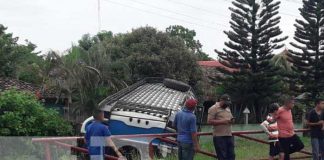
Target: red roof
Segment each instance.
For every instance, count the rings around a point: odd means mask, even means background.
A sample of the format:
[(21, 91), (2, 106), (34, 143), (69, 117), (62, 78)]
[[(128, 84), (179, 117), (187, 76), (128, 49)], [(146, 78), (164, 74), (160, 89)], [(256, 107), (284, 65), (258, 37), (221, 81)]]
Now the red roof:
[(198, 64), (203, 67), (219, 68), (223, 68), (231, 72), (235, 71), (237, 69), (233, 69), (225, 66), (218, 61), (213, 60), (211, 61), (198, 61)]
[(30, 83), (25, 82), (12, 78), (7, 78), (9, 77), (3, 78), (5, 77), (0, 77), (0, 90), (5, 90), (14, 89), (14, 88), (18, 90), (28, 91), (34, 93), (36, 93), (39, 89), (40, 91), (40, 87), (38, 87)]
[(44, 91), (41, 86), (36, 85), (22, 81), (13, 78), (5, 77), (0, 77), (0, 92), (5, 90), (14, 89), (21, 91), (27, 91), (33, 93), (39, 98), (56, 98), (56, 92), (53, 90), (45, 89)]

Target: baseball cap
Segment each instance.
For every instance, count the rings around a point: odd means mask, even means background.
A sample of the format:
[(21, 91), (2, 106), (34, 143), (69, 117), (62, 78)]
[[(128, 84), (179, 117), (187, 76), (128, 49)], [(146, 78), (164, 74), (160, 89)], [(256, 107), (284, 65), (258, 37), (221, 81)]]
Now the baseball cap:
[(220, 98), (220, 100), (226, 101), (230, 102), (231, 100), (229, 95), (227, 94), (223, 94)]
[(188, 99), (187, 99), (185, 103), (185, 106), (189, 108), (193, 108), (197, 106), (198, 101), (196, 99), (192, 98)]

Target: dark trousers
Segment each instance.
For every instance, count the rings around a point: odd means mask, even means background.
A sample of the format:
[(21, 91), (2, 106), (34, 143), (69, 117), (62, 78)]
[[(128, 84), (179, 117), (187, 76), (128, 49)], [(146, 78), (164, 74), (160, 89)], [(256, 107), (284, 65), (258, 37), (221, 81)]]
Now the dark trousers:
[(178, 159), (181, 160), (193, 160), (194, 158), (194, 153), (195, 153), (194, 149), (193, 144), (190, 144), (178, 142)]
[(235, 160), (234, 142), (234, 137), (230, 136), (214, 136), (213, 139), (214, 145), (218, 160)]
[(324, 152), (324, 139), (322, 138), (311, 138), (312, 149), (313, 159), (314, 160), (324, 160), (324, 156), (323, 158)]
[(290, 160), (290, 154), (297, 152), (303, 149), (304, 147), (304, 145), (300, 139), (297, 135), (294, 135), (294, 136), (286, 138), (279, 138), (280, 145), (285, 155), (284, 158), (284, 160)]

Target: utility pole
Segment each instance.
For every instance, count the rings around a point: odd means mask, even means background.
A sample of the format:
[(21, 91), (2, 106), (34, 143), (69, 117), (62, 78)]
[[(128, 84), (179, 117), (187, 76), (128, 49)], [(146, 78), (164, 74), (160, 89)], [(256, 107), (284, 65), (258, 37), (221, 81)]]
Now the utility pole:
[(97, 7), (98, 13), (98, 32), (102, 31), (101, 30), (101, 15), (100, 11), (101, 13), (100, 0), (97, 0), (98, 4), (97, 2), (98, 5)]

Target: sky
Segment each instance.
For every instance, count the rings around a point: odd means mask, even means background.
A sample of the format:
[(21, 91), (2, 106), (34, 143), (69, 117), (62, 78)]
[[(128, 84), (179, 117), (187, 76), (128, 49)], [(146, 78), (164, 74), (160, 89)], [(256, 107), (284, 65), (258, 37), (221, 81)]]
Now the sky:
[[(231, 0), (99, 0), (100, 4), (100, 8), (98, 13), (98, 0), (0, 0), (0, 23), (7, 27), (9, 32), (20, 38), (20, 43), (27, 39), (38, 46), (36, 50), (45, 53), (50, 50), (63, 52), (70, 48), (72, 44), (76, 44), (83, 34), (88, 33), (92, 35), (96, 34), (100, 30), (106, 30), (115, 33), (122, 33), (129, 32), (134, 28), (145, 26), (151, 26), (163, 31), (170, 25), (182, 25), (187, 28), (195, 30), (197, 34), (196, 38), (203, 44), (203, 50), (213, 58), (217, 57), (214, 49), (220, 50), (225, 47), (224, 42), (228, 40), (223, 31), (229, 29), (230, 13), (228, 9), (231, 5)], [(289, 44), (293, 39), (295, 18), (300, 18), (298, 8), (302, 7), (301, 0), (281, 0), (280, 16), (282, 17), (280, 25), (283, 32), (282, 36), (289, 36), (285, 43), (289, 49)]]

